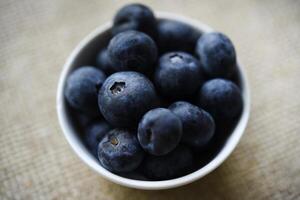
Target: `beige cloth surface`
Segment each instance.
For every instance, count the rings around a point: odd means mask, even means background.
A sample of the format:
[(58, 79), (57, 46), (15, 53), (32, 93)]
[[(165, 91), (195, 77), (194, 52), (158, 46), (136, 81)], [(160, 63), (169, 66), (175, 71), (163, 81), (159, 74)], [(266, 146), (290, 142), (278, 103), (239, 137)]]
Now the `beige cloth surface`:
[(179, 13), (200, 20), (229, 35), (235, 44), (239, 58), (244, 65), (250, 80), (252, 100), (251, 117), (245, 134), (235, 151), (223, 165), (206, 177), (189, 185), (175, 189), (160, 191), (145, 191), (126, 188), (112, 183), (102, 178), (89, 168), (75, 155), (66, 141), (59, 126), (55, 108), (56, 88), (60, 72), (68, 55), (83, 37), (96, 27), (111, 19), (117, 8), (126, 3), (125, 1), (85, 1), (63, 0), (40, 1), (32, 0), (0, 0), (0, 7), (0, 138), (0, 199), (116, 199), (120, 200), (134, 199), (138, 200), (155, 199), (193, 199), (257, 199), (274, 199), (293, 200), (300, 199), (300, 48), (300, 2), (296, 0), (277, 1), (181, 1), (143, 1), (154, 9)]

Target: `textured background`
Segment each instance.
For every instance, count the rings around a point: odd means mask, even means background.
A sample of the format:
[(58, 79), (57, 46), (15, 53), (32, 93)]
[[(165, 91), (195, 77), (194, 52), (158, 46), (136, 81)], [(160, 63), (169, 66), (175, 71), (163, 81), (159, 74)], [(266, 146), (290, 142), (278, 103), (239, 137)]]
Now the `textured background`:
[(229, 35), (236, 46), (239, 58), (245, 66), (250, 80), (252, 95), (252, 109), (251, 118), (245, 134), (235, 151), (225, 163), (212, 173), (201, 180), (186, 186), (175, 189), (162, 191), (143, 191), (126, 188), (109, 182), (100, 177), (79, 160), (67, 143), (58, 124), (55, 107), (56, 88), (60, 72), (67, 57), (71, 51), (83, 37), (96, 27), (111, 19), (115, 11), (126, 1), (94, 1), (54, 0), (49, 1), (23, 0), (0, 0), (0, 7), (0, 134), (0, 199), (136, 199), (140, 200), (149, 199), (240, 199), (276, 199), (293, 200), (300, 199), (300, 50), (300, 2), (295, 0), (245, 1), (144, 1), (156, 10), (175, 12), (200, 20)]

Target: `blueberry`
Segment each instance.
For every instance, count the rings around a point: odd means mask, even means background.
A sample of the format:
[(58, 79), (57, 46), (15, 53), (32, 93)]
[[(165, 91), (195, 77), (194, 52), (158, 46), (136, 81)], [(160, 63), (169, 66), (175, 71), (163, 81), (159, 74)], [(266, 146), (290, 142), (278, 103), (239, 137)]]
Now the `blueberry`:
[(98, 149), (98, 157), (101, 165), (110, 171), (115, 172), (128, 172), (132, 171), (138, 167), (142, 161), (144, 156), (144, 152), (140, 146), (138, 142), (134, 132), (126, 130), (118, 129), (113, 129), (103, 138), (99, 144)]
[(96, 61), (97, 67), (103, 71), (105, 72), (105, 74), (109, 75), (113, 73), (114, 71), (112, 67), (112, 66), (109, 56), (108, 58), (108, 53), (107, 49), (102, 49), (104, 50), (101, 50), (97, 56)]
[(165, 155), (171, 151), (177, 146), (180, 141), (182, 134), (182, 125), (180, 119), (169, 110), (164, 108), (157, 108), (147, 112), (143, 117), (140, 122), (138, 128), (138, 139), (140, 143), (144, 150), (153, 155)]
[(146, 33), (147, 34), (152, 37), (155, 37), (157, 33), (156, 19), (151, 9), (144, 5), (139, 4), (135, 3), (136, 4), (130, 4), (123, 7), (119, 10), (114, 18), (112, 31), (114, 35), (129, 30), (134, 30)]
[(157, 103), (157, 96), (153, 84), (143, 75), (137, 72), (117, 72), (108, 77), (104, 83), (99, 93), (98, 98), (98, 102), (101, 112), (106, 120), (111, 124), (117, 127), (132, 127), (137, 126), (138, 122), (145, 112), (155, 107)]
[(236, 54), (235, 49), (232, 43), (228, 37), (221, 33), (215, 32), (207, 33), (201, 36), (197, 42), (196, 53), (199, 57), (202, 65), (206, 74), (211, 77), (216, 78), (229, 78), (233, 75), (236, 70)]
[(92, 122), (87, 126), (85, 130), (85, 134), (83, 136), (84, 141), (88, 148), (93, 154), (93, 155), (97, 155), (97, 151), (98, 145), (102, 138), (109, 132), (111, 128), (108, 123), (107, 123), (104, 121), (97, 121), (99, 120)]
[(202, 82), (201, 68), (196, 58), (191, 55), (187, 53), (181, 52), (172, 52), (164, 54), (159, 60), (159, 63), (155, 73), (154, 81), (159, 91), (163, 96), (178, 99), (193, 95), (199, 88)]
[(166, 155), (162, 156), (154, 156), (150, 155), (146, 157), (143, 163), (143, 167), (145, 175), (150, 179), (155, 180), (165, 180), (179, 177), (185, 175), (186, 175), (192, 171), (194, 162), (194, 157), (192, 151), (187, 147), (183, 145), (179, 145), (175, 150)]
[(181, 22), (168, 20), (165, 20), (158, 23), (158, 41), (157, 43), (159, 46), (160, 53), (162, 53), (170, 51), (185, 51), (193, 54), (197, 40), (200, 37), (201, 33), (189, 25), (186, 24)]
[(136, 71), (144, 73), (148, 73), (153, 71), (153, 65), (157, 58), (157, 49), (156, 45), (152, 39), (147, 35), (141, 32), (135, 31), (126, 31), (120, 33), (112, 38), (109, 44), (108, 49), (108, 54), (111, 61), (113, 67), (115, 71)]
[(175, 115), (179, 117), (183, 125), (183, 129), (182, 142), (194, 148), (199, 149), (207, 145), (212, 138), (214, 134), (215, 130), (215, 124), (213, 119), (210, 114), (196, 106), (184, 101), (179, 101), (172, 104), (169, 108)]
[(94, 115), (100, 115), (99, 109), (97, 103), (97, 95), (98, 89), (104, 81), (106, 77), (104, 73), (100, 70), (96, 68), (89, 66), (84, 66), (72, 72), (67, 79), (64, 94), (66, 99), (70, 105), (74, 108), (87, 114)]
[(231, 120), (239, 116), (242, 110), (243, 105), (242, 98), (240, 90), (233, 82), (223, 79), (212, 79), (204, 84), (200, 90), (199, 96), (199, 106), (207, 111), (213, 116), (215, 120)]

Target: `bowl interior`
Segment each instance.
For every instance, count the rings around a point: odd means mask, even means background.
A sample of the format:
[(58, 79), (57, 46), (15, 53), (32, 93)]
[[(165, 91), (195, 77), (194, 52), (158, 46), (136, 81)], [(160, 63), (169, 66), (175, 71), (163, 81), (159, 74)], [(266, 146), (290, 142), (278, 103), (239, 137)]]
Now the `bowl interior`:
[[(66, 63), (60, 78), (57, 100), (57, 107), (60, 124), (67, 139), (73, 149), (83, 161), (106, 178), (116, 183), (131, 187), (143, 189), (161, 189), (174, 187), (189, 183), (207, 174), (221, 164), (229, 155), (237, 144), (245, 129), (249, 115), (249, 96), (247, 82), (245, 75), (241, 66), (237, 66), (239, 70), (234, 80), (240, 87), (242, 92), (244, 104), (242, 115), (240, 117), (237, 121), (229, 126), (228, 125), (218, 129), (218, 137), (215, 137), (211, 145), (212, 147), (199, 157), (202, 161), (201, 168), (194, 172), (185, 176), (171, 180), (157, 181), (148, 181), (136, 180), (122, 177), (112, 173), (102, 167), (97, 160), (89, 151), (83, 143), (81, 136), (83, 131), (81, 129), (78, 125), (77, 116), (74, 112), (68, 105), (63, 94), (66, 77), (76, 68), (86, 65), (95, 65), (96, 56), (99, 51), (106, 47), (111, 37), (110, 31), (111, 23), (107, 23), (97, 29), (85, 38), (72, 53)], [(157, 15), (159, 20), (174, 20), (183, 22), (191, 25), (202, 32), (208, 32), (212, 30), (211, 28), (199, 22), (176, 15), (163, 13), (158, 13)], [(232, 134), (225, 134), (229, 132)]]

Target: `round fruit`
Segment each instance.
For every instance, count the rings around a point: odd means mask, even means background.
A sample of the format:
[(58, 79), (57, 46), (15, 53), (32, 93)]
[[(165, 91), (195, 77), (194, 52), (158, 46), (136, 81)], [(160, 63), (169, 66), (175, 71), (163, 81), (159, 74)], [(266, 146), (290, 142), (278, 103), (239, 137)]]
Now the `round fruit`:
[(163, 55), (159, 60), (158, 66), (155, 72), (155, 84), (162, 95), (174, 99), (179, 99), (191, 96), (199, 89), (202, 82), (202, 78), (200, 65), (196, 58), (191, 55), (187, 53), (181, 52), (172, 52)]
[(154, 15), (151, 9), (148, 7), (144, 5), (135, 3), (135, 4), (126, 5), (119, 10), (114, 18), (112, 31), (114, 35), (129, 30), (134, 30), (146, 33), (147, 34), (152, 37), (156, 37), (157, 31), (156, 20)]
[(115, 71), (136, 71), (144, 73), (148, 73), (153, 71), (153, 65), (156, 60), (157, 56), (157, 49), (156, 45), (152, 39), (147, 35), (141, 32), (135, 31), (126, 31), (118, 34), (112, 38), (109, 44), (108, 49), (108, 54), (111, 61), (113, 67)]
[(197, 42), (196, 53), (199, 57), (202, 65), (204, 69), (205, 73), (211, 77), (218, 78), (230, 78), (236, 70), (236, 53), (234, 47), (232, 43), (228, 37), (221, 33), (215, 32), (207, 33), (201, 36)]
[(212, 79), (204, 84), (201, 89), (199, 95), (199, 106), (207, 111), (213, 116), (215, 120), (232, 120), (236, 117), (240, 115), (243, 105), (242, 98), (240, 90), (237, 85), (230, 81), (223, 79)]
[(103, 138), (99, 144), (98, 149), (98, 157), (100, 162), (102, 166), (109, 170), (113, 172), (127, 172), (131, 171), (135, 169), (139, 166), (143, 159), (144, 153), (138, 142), (136, 138), (135, 133), (125, 130), (117, 129), (113, 129)]
[(138, 139), (140, 143), (144, 150), (151, 154), (156, 155), (165, 155), (171, 151), (177, 146), (180, 141), (182, 134), (182, 125), (180, 119), (169, 110), (164, 108), (157, 108), (147, 112), (143, 117), (140, 122), (138, 128)]
[(135, 72), (117, 72), (108, 77), (103, 84), (98, 96), (98, 103), (102, 114), (107, 121), (111, 124), (117, 127), (132, 127), (137, 126), (138, 122), (145, 112), (155, 107), (157, 103), (157, 96), (153, 84), (143, 75), (139, 73)]
[(104, 81), (106, 77), (104, 73), (100, 70), (96, 68), (89, 66), (84, 66), (72, 72), (67, 79), (64, 94), (66, 99), (71, 106), (76, 109), (90, 115), (100, 115), (99, 109), (97, 103), (97, 97), (98, 89)]
[(182, 142), (194, 148), (199, 149), (203, 147), (208, 144), (208, 143), (212, 138), (214, 134), (215, 130), (215, 124), (213, 119), (210, 114), (196, 106), (184, 101), (179, 101), (172, 104), (169, 108), (175, 115), (179, 117), (183, 125), (183, 129)]

